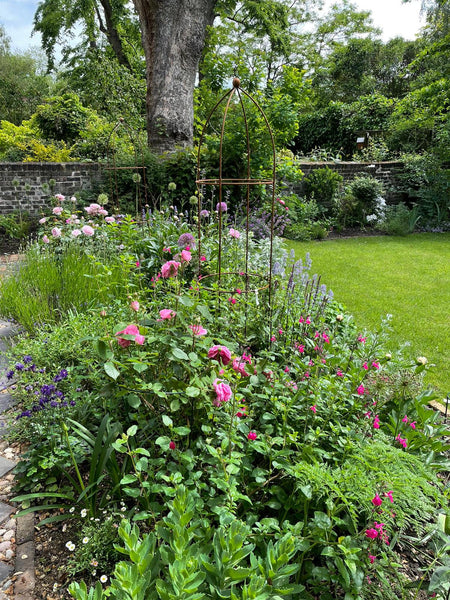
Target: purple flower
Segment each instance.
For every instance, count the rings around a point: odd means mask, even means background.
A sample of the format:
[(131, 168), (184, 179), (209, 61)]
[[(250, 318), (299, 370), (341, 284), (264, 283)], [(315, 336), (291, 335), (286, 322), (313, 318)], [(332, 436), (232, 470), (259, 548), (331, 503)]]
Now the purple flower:
[(226, 203), (224, 202), (218, 202), (216, 206), (216, 211), (220, 213), (221, 212), (227, 212), (228, 208)]
[(23, 357), (23, 362), (26, 364), (30, 363), (31, 361), (32, 363), (32, 357), (29, 355), (27, 355)]
[(200, 211), (200, 215), (201, 217), (205, 217), (205, 218), (209, 216), (209, 214), (210, 214), (208, 210), (204, 209)]
[(9, 381), (10, 380), (13, 378), (14, 374), (14, 370), (11, 370), (6, 373), (6, 376)]
[(18, 363), (15, 365), (15, 369), (18, 371), (22, 371), (25, 368), (23, 364), (22, 363)]
[(195, 241), (194, 236), (190, 233), (183, 233), (179, 238), (177, 243), (180, 248), (182, 247), (184, 248), (187, 246), (193, 246), (195, 245)]

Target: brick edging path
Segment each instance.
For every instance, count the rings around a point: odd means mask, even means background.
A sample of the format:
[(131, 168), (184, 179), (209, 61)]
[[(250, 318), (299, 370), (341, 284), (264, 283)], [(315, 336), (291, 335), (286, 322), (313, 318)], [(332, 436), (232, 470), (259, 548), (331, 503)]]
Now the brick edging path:
[(34, 600), (35, 572), (34, 558), (35, 554), (34, 533), (34, 514), (30, 513), (20, 518), (13, 517), (17, 508), (10, 500), (13, 496), (12, 489), (14, 477), (12, 471), (20, 455), (20, 447), (8, 445), (7, 437), (7, 420), (3, 418), (4, 414), (14, 406), (14, 400), (9, 391), (9, 387), (14, 383), (5, 379), (4, 374), (8, 366), (5, 354), (9, 340), (15, 333), (14, 328), (8, 323), (0, 321), (0, 387), (0, 600)]

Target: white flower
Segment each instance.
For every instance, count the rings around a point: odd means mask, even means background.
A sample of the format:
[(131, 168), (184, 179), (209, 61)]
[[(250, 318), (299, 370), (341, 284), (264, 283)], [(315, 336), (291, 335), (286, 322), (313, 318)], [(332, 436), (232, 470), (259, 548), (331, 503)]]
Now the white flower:
[(87, 509), (82, 509), (80, 513), (81, 517), (83, 517), (83, 518), (87, 516)]
[(100, 582), (102, 583), (106, 583), (108, 579), (109, 578), (105, 575), (102, 575), (100, 578)]
[(68, 548), (69, 551), (74, 551), (75, 549), (75, 544), (73, 542), (69, 541), (64, 545)]
[(75, 507), (71, 507), (69, 510), (69, 513), (73, 513), (75, 511)]
[(420, 365), (426, 365), (428, 361), (426, 357), (417, 357), (416, 360), (417, 364)]
[(89, 539), (88, 537), (84, 537), (82, 541), (83, 544), (87, 544), (89, 540)]

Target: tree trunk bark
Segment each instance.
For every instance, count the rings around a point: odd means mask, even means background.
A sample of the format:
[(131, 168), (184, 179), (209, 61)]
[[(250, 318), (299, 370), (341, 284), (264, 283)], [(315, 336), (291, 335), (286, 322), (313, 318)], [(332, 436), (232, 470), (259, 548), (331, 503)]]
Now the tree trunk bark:
[(177, 147), (187, 147), (193, 145), (193, 96), (199, 60), (204, 46), (207, 26), (213, 24), (215, 0), (133, 0), (141, 23), (142, 38), (146, 61), (147, 87), (147, 130), (149, 148), (158, 153), (173, 150)]

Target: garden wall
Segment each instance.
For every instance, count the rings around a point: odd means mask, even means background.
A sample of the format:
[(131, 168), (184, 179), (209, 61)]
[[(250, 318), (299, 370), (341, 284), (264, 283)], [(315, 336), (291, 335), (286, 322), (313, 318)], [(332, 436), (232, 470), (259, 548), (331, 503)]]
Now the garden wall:
[[(365, 175), (371, 175), (383, 183), (385, 190), (384, 196), (388, 203), (396, 203), (402, 199), (402, 194), (395, 189), (400, 185), (399, 176), (403, 169), (403, 163), (399, 161), (387, 161), (385, 162), (360, 163), (348, 162), (331, 163), (329, 162), (316, 162), (300, 163), (299, 166), (305, 177), (309, 175), (315, 169), (328, 167), (342, 176), (345, 184), (353, 180), (356, 176)], [(294, 192), (302, 196), (302, 185), (301, 183), (293, 188)]]
[(43, 163), (32, 162), (28, 163), (0, 163), (0, 214), (7, 214), (19, 209), (26, 211), (33, 215), (39, 214), (42, 208), (48, 205), (48, 201), (52, 194), (62, 194), (69, 197), (81, 190), (88, 190), (102, 179), (101, 165), (94, 163)]
[[(51, 195), (57, 193), (69, 196), (81, 190), (87, 190), (100, 183), (102, 179), (102, 166), (97, 163), (31, 163), (0, 163), (0, 214), (8, 214), (19, 208), (33, 215), (39, 214), (42, 208), (46, 206)], [(370, 174), (383, 182), (386, 191), (385, 195), (387, 202), (394, 203), (401, 199), (399, 193), (395, 191), (395, 187), (398, 183), (398, 175), (402, 168), (402, 163), (397, 161), (390, 162), (364, 163), (340, 162), (342, 163), (319, 162), (303, 163), (299, 165), (305, 176), (309, 175), (314, 169), (327, 167), (341, 174), (345, 183), (351, 180), (357, 175)], [(293, 191), (301, 195), (302, 191), (302, 184), (293, 187)], [(51, 190), (44, 188), (50, 184), (54, 182)]]

